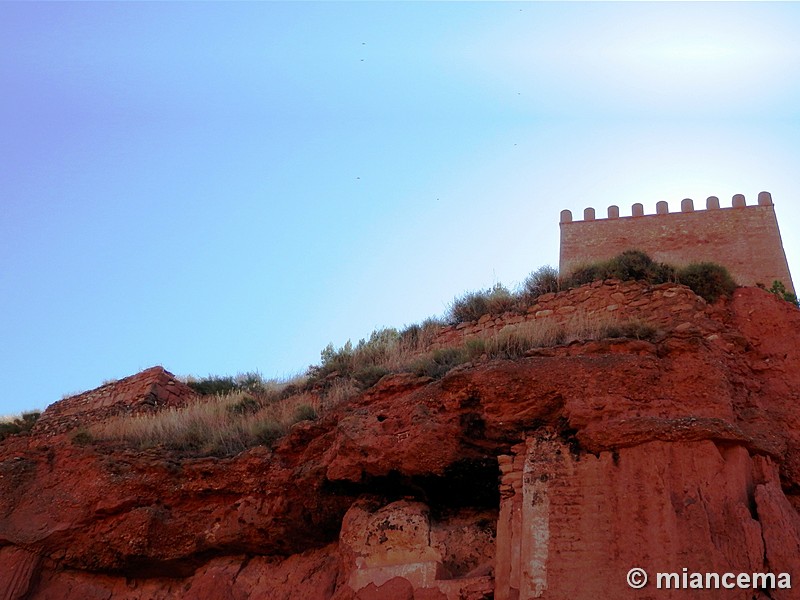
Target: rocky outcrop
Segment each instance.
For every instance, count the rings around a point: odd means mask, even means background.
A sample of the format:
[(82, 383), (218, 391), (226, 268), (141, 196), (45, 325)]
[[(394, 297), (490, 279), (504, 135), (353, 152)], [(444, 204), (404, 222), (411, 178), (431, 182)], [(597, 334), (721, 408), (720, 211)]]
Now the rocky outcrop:
[[(194, 458), (160, 450), (136, 451), (107, 443), (79, 445), (52, 429), (7, 438), (0, 446), (0, 599), (210, 599), (303, 598), (324, 600), (409, 599), (481, 599), (686, 598), (687, 590), (654, 588), (655, 572), (787, 573), (794, 589), (726, 589), (725, 598), (800, 598), (800, 384), (800, 311), (760, 289), (740, 288), (730, 302), (709, 306), (686, 289), (612, 283), (564, 293), (543, 301), (581, 308), (579, 297), (621, 293), (617, 309), (651, 317), (662, 331), (651, 341), (616, 338), (538, 349), (517, 360), (481, 360), (456, 368), (440, 380), (406, 374), (386, 376), (371, 389), (310, 422), (300, 422), (273, 448), (257, 447), (230, 458)], [(652, 582), (643, 590), (630, 589), (625, 576), (632, 567), (646, 568)], [(692, 597), (719, 597), (719, 590), (693, 590)]]
[(131, 415), (152, 412), (166, 408), (178, 408), (195, 399), (197, 395), (189, 386), (177, 379), (161, 366), (155, 366), (132, 376), (119, 380), (111, 381), (93, 390), (65, 398), (49, 406), (39, 419), (34, 427), (34, 433), (41, 435), (52, 435), (120, 415)]
[[(633, 567), (645, 567), (652, 577), (658, 572), (745, 573), (792, 573), (798, 567), (797, 524), (788, 522), (798, 517), (782, 494), (771, 495), (780, 488), (778, 470), (770, 457), (751, 456), (743, 446), (718, 443), (712, 441), (672, 442), (655, 441), (596, 455), (577, 455), (556, 434), (541, 432), (518, 448), (514, 461), (507, 462), (497, 544), (496, 600), (515, 598), (587, 598), (592, 597), (641, 598), (641, 591), (629, 587), (624, 576)], [(662, 589), (657, 597), (686, 598), (686, 589)], [(773, 590), (769, 598), (797, 597), (789, 590)], [(752, 598), (752, 589), (731, 592), (731, 597)], [(718, 597), (719, 589), (706, 593), (694, 591), (692, 597)], [(766, 543), (781, 547), (785, 553), (767, 551)], [(781, 521), (787, 526), (780, 533), (773, 527)]]
[(704, 316), (707, 308), (705, 301), (697, 296), (687, 287), (671, 283), (666, 283), (653, 286), (644, 286), (634, 281), (605, 280), (560, 292), (543, 294), (522, 314), (511, 312), (498, 315), (485, 315), (476, 321), (444, 326), (437, 332), (432, 341), (432, 348), (446, 347), (476, 336), (498, 333), (505, 328), (525, 323), (545, 323), (557, 325), (605, 324), (630, 320), (643, 320), (650, 324), (669, 329)]

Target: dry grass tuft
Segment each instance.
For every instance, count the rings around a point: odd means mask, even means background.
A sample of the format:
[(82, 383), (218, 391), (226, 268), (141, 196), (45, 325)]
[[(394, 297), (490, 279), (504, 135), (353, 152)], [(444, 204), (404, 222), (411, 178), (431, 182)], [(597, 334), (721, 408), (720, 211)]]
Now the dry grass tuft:
[(329, 385), (322, 395), (321, 402), (321, 409), (323, 413), (339, 405), (344, 403), (362, 391), (359, 387), (351, 378), (335, 378)]
[(284, 383), (260, 381), (257, 386), (204, 396), (190, 406), (144, 415), (119, 417), (90, 427), (84, 432), (86, 440), (121, 440), (140, 448), (160, 447), (202, 455), (231, 456), (258, 444), (270, 446), (299, 421), (315, 419), (370, 387), (386, 374), (404, 372), (439, 378), (458, 365), (477, 360), (519, 358), (536, 348), (555, 346), (574, 341), (619, 337), (652, 338), (656, 332), (655, 328), (641, 321), (618, 322), (611, 316), (595, 313), (576, 312), (564, 323), (548, 318), (508, 326), (494, 334), (469, 338), (459, 345), (426, 351), (438, 324), (406, 329), (402, 333), (395, 330), (380, 330), (354, 347), (349, 344), (337, 350), (330, 346), (324, 350), (322, 364), (311, 369), (306, 379), (300, 378)]
[(471, 338), (464, 343), (470, 360), (480, 357), (506, 359), (512, 359), (524, 356), (532, 349), (556, 346), (571, 342), (603, 339), (611, 337), (623, 337), (641, 339), (652, 339), (657, 333), (656, 328), (642, 321), (619, 321), (613, 317), (595, 313), (575, 312), (569, 319), (562, 323), (549, 319), (525, 322), (505, 327), (498, 333), (482, 337)]
[(185, 407), (168, 409), (152, 414), (117, 417), (106, 422), (88, 427), (88, 432), (94, 440), (122, 440), (140, 448), (160, 447), (206, 455), (229, 456), (259, 444), (270, 445), (286, 433), (293, 424), (303, 420), (316, 419), (320, 408), (319, 399), (310, 394), (298, 394), (282, 398), (273, 393), (261, 394), (238, 391), (232, 393), (205, 397)]

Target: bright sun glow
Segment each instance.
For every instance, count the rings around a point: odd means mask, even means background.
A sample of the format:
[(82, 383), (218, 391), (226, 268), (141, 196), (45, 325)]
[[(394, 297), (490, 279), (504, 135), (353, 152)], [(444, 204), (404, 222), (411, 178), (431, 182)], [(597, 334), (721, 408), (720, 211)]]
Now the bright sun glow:
[(764, 103), (777, 102), (796, 90), (794, 79), (786, 74), (797, 71), (800, 61), (800, 48), (796, 36), (777, 23), (751, 19), (746, 12), (721, 18), (714, 6), (692, 6), (687, 15), (673, 7), (657, 7), (651, 12), (633, 10), (630, 18), (623, 20), (613, 18), (610, 7), (603, 5), (596, 9), (599, 18), (593, 21), (573, 21), (560, 30), (541, 29), (534, 34), (522, 27), (511, 34), (492, 32), (482, 39), (470, 40), (468, 53), (464, 56), (465, 68), (479, 68), (489, 82), (501, 82), (517, 91), (527, 84), (528, 96), (544, 103), (552, 98), (552, 111), (565, 112), (589, 99), (597, 109), (629, 115), (639, 112), (663, 115), (680, 113), (695, 116), (742, 114), (765, 109)]
[(679, 43), (671, 42), (654, 49), (653, 54), (654, 58), (660, 58), (666, 61), (673, 61), (720, 65), (726, 62), (730, 62), (736, 59), (741, 59), (745, 54), (739, 49), (735, 48), (730, 44), (725, 44), (710, 42), (693, 42)]

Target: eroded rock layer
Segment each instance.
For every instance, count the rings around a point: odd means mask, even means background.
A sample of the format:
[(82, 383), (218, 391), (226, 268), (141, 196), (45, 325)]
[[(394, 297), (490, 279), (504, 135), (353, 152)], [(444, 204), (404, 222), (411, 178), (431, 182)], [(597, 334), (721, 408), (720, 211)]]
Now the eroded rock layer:
[[(311, 422), (298, 423), (274, 448), (257, 447), (230, 458), (193, 458), (157, 449), (139, 451), (108, 443), (77, 444), (55, 425), (68, 416), (70, 429), (81, 422), (81, 410), (56, 410), (33, 435), (10, 437), (0, 444), (0, 600), (291, 599), (348, 600), (376, 598), (430, 600), (633, 598), (686, 598), (687, 590), (630, 589), (625, 576), (633, 566), (655, 572), (786, 573), (794, 589), (726, 589), (725, 598), (800, 599), (800, 311), (760, 289), (742, 287), (731, 300), (710, 307), (683, 287), (609, 283), (587, 289), (596, 311), (611, 306), (657, 324), (661, 331), (652, 341), (621, 338), (571, 342), (512, 360), (479, 360), (456, 368), (439, 380), (405, 374), (386, 376), (372, 388)], [(544, 299), (543, 318), (580, 311), (580, 289)], [(720, 590), (694, 590), (692, 597), (720, 598)], [(446, 330), (437, 343), (461, 332)], [(116, 415), (123, 409), (107, 400)]]

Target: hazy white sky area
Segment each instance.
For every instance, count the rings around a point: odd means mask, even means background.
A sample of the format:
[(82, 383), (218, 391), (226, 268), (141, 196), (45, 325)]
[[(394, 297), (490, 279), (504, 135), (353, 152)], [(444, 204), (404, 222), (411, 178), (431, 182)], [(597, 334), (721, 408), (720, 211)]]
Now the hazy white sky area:
[(0, 8), (0, 415), (46, 406), (57, 399), (159, 363), (178, 375), (234, 374), (258, 369), (266, 377), (294, 375), (317, 361), (322, 347), (365, 337), (376, 327), (406, 325), (443, 312), (455, 295), (501, 282), (512, 287), (541, 265), (558, 265), (559, 211), (620, 205), (623, 216), (639, 201), (652, 214), (659, 199), (679, 211), (680, 199), (719, 196), (724, 207), (740, 192), (753, 204), (760, 190), (772, 192), (789, 263), (798, 278), (800, 214), (800, 3), (265, 2), (261, 3), (1, 3)]

